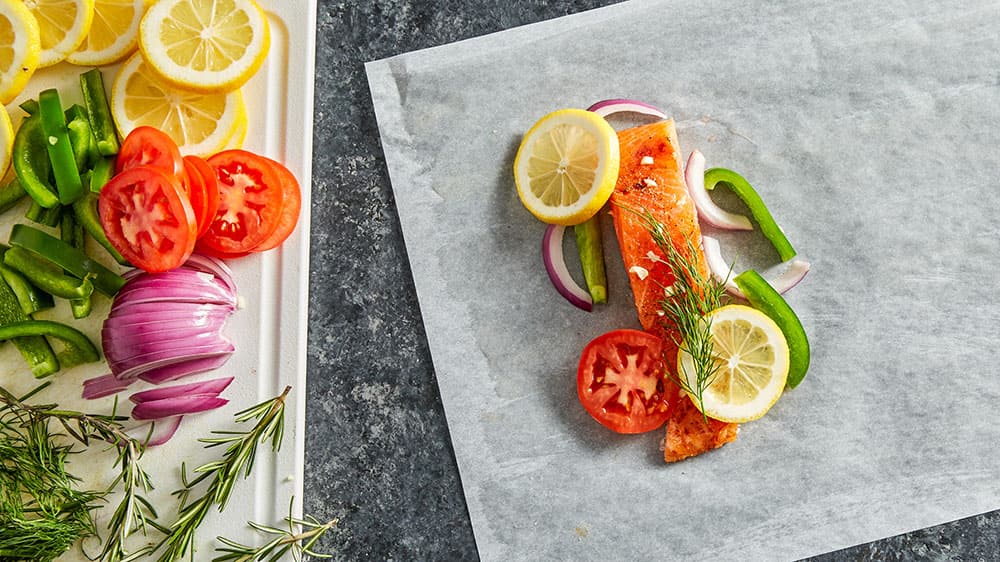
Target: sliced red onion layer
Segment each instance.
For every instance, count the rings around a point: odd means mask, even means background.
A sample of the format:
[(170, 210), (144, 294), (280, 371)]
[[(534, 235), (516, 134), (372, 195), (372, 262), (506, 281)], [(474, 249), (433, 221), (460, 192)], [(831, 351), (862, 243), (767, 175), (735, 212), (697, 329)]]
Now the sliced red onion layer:
[(135, 406), (131, 414), (132, 418), (138, 420), (152, 420), (207, 411), (221, 407), (228, 403), (228, 400), (210, 394), (195, 395), (167, 398), (142, 403)]
[(178, 415), (154, 420), (136, 427), (128, 431), (129, 435), (147, 447), (152, 447), (162, 445), (171, 439), (178, 429), (183, 418), (183, 416)]
[(231, 353), (224, 353), (213, 356), (188, 360), (150, 369), (140, 374), (139, 378), (152, 384), (161, 384), (219, 368), (225, 364), (231, 357)]
[(213, 274), (230, 289), (233, 294), (236, 294), (236, 287), (231, 269), (221, 260), (216, 258), (199, 254), (192, 254), (185, 264), (186, 267)]
[(689, 156), (684, 173), (688, 190), (697, 209), (700, 220), (717, 228), (727, 230), (753, 230), (753, 226), (749, 219), (745, 216), (729, 212), (717, 206), (711, 198), (705, 188), (704, 178), (706, 161), (703, 155), (697, 150), (693, 150)]
[[(707, 236), (702, 236), (702, 245), (708, 267), (715, 278), (725, 283), (727, 292), (734, 296), (746, 300), (745, 296), (733, 281), (733, 277), (730, 264), (727, 264), (721, 252), (721, 246), (715, 238)], [(806, 275), (810, 268), (810, 263), (799, 259), (794, 259), (789, 262), (784, 272), (774, 279), (768, 281), (779, 294), (783, 294), (798, 284)]]
[(666, 114), (658, 108), (641, 101), (617, 98), (604, 100), (595, 103), (587, 109), (603, 117), (607, 117), (613, 114), (625, 112), (637, 113), (652, 116), (661, 119), (667, 119)]
[(592, 298), (589, 293), (581, 288), (570, 275), (565, 263), (562, 245), (565, 229), (563, 225), (549, 225), (543, 237), (542, 252), (544, 264), (549, 277), (558, 292), (572, 304), (588, 312), (592, 310), (593, 306)]
[(109, 360), (109, 366), (117, 377), (124, 379), (130, 379), (135, 378), (147, 371), (155, 368), (178, 363), (193, 359), (212, 357), (224, 354), (231, 354), (235, 351), (233, 346), (228, 340), (207, 345), (178, 348), (174, 350), (160, 350), (156, 352), (129, 357), (113, 364)]
[(122, 380), (111, 374), (100, 376), (85, 380), (82, 393), (82, 398), (90, 400), (112, 395), (122, 391), (129, 387), (133, 381), (131, 380)]
[(210, 380), (159, 388), (152, 389), (132, 394), (128, 399), (137, 404), (173, 397), (204, 394), (219, 395), (234, 379), (234, 377), (224, 377)]

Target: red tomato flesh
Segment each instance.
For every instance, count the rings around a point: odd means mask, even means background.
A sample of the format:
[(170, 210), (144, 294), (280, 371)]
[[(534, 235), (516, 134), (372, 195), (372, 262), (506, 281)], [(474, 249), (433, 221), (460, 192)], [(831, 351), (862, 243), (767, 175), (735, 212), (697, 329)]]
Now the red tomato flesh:
[(125, 170), (139, 166), (149, 166), (158, 168), (168, 173), (183, 178), (184, 166), (179, 149), (174, 141), (164, 132), (149, 126), (139, 126), (130, 132), (123, 141), (116, 159), (116, 171), (119, 173)]
[(252, 250), (257, 251), (265, 251), (275, 248), (285, 241), (292, 233), (298, 221), (301, 208), (301, 192), (299, 182), (291, 171), (281, 163), (271, 159), (267, 159), (273, 166), (279, 178), (283, 191), (283, 204), (281, 216), (277, 228), (269, 237)]
[(130, 262), (137, 267), (150, 272), (159, 272), (173, 269), (184, 263), (193, 251), (197, 224), (190, 203), (182, 191), (176, 178), (168, 175), (162, 169), (146, 166), (139, 166), (125, 170), (112, 178), (101, 190), (98, 207), (102, 226), (111, 244)]
[(198, 243), (200, 249), (212, 255), (229, 255), (249, 252), (271, 236), (277, 228), (282, 216), (284, 193), (280, 179), (272, 164), (265, 158), (243, 150), (227, 150), (211, 156), (207, 161), (215, 172), (219, 190), (219, 205), (213, 221)]
[(188, 195), (197, 220), (198, 228), (197, 237), (201, 236), (206, 232), (214, 219), (219, 204), (219, 194), (217, 181), (214, 172), (204, 159), (197, 156), (190, 155), (182, 157), (188, 183)]
[(577, 376), (578, 399), (590, 415), (601, 424), (615, 432), (628, 434), (641, 433), (659, 428), (666, 422), (669, 412), (665, 389), (668, 383), (663, 341), (654, 335), (636, 330), (615, 330), (602, 335), (591, 341), (585, 348), (580, 359)]

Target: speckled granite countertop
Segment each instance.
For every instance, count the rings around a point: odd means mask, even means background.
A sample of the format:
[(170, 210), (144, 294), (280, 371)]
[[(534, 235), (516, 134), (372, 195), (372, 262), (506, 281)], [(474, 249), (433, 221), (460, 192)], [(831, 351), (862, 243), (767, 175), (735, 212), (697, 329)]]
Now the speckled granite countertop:
[[(376, 0), (369, 2), (318, 0), (308, 367), (305, 510), (321, 519), (340, 517), (341, 523), (320, 545), (343, 560), (475, 560), (477, 553), (437, 388), (384, 160), (363, 64), (369, 61), (614, 3), (606, 0)], [(1000, 511), (816, 557), (819, 561), (878, 560), (1000, 560)]]

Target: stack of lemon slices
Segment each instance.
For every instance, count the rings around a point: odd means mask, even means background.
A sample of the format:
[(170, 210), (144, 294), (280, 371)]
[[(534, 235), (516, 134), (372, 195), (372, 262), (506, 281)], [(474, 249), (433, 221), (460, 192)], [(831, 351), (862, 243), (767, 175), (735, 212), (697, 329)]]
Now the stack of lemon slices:
[[(0, 0), (0, 98), (5, 106), (15, 100), (36, 70), (64, 62), (82, 66), (102, 66), (124, 61), (113, 84), (111, 99), (112, 111), (121, 136), (141, 125), (153, 126), (170, 134), (185, 154), (209, 155), (224, 149), (242, 146), (247, 130), (247, 114), (241, 88), (261, 66), (270, 47), (270, 32), (266, 14), (254, 0)], [(8, 149), (0, 165), (9, 160), (8, 115), (0, 109), (0, 140)]]

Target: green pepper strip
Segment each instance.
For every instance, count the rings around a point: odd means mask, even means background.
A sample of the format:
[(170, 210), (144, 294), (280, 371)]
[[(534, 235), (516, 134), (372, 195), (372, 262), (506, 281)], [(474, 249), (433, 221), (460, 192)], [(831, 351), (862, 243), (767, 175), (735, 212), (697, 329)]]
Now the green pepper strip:
[(95, 68), (80, 75), (81, 86), (86, 107), (89, 117), (92, 131), (96, 139), (98, 151), (101, 155), (108, 156), (117, 154), (119, 150), (119, 144), (116, 129), (111, 116), (111, 110), (107, 100), (102, 74), (100, 70)]
[(69, 299), (79, 299), (92, 295), (95, 286), (88, 275), (84, 280), (62, 274), (55, 266), (43, 258), (23, 248), (15, 246), (6, 251), (3, 258), (4, 264), (16, 270), (29, 279), (31, 283), (54, 296)]
[(82, 181), (77, 167), (69, 137), (65, 117), (57, 89), (46, 89), (39, 94), (39, 114), (42, 120), (42, 125), (46, 140), (46, 146), (50, 160), (60, 202), (65, 205), (70, 204), (80, 197), (83, 191)]
[(705, 172), (705, 188), (712, 191), (719, 182), (728, 185), (732, 190), (745, 204), (760, 227), (763, 234), (772, 244), (777, 251), (781, 260), (786, 261), (795, 257), (796, 252), (773, 218), (760, 196), (747, 180), (737, 173), (731, 170), (723, 168), (711, 168)]
[(115, 170), (116, 158), (113, 156), (100, 158), (96, 163), (90, 173), (89, 184), (90, 191), (94, 193), (99, 193), (115, 174)]
[(574, 226), (575, 238), (585, 280), (592, 299), (595, 304), (607, 302), (607, 285), (599, 213), (585, 222)]
[(785, 299), (757, 272), (751, 269), (741, 273), (733, 279), (752, 306), (763, 312), (774, 321), (785, 336), (789, 349), (789, 364), (786, 383), (789, 388), (794, 388), (805, 378), (810, 362), (810, 345), (805, 331), (799, 319)]
[(50, 227), (54, 227), (58, 225), (63, 211), (63, 206), (58, 204), (55, 207), (47, 208), (42, 207), (34, 200), (25, 214), (25, 218), (37, 223)]
[(83, 226), (87, 233), (109, 252), (109, 253), (120, 265), (130, 266), (130, 264), (115, 248), (108, 239), (101, 225), (98, 210), (99, 195), (95, 193), (89, 193), (73, 204), (73, 209), (76, 215), (78, 223)]
[[(46, 339), (41, 336), (24, 336), (14, 338), (13, 342), (31, 369), (33, 374), (38, 379), (52, 374), (59, 370), (60, 366), (57, 357)], [(0, 326), (8, 325), (26, 321), (30, 319), (21, 309), (16, 297), (6, 282), (0, 280)]]
[(0, 213), (5, 212), (20, 202), (27, 194), (27, 193), (15, 176), (9, 182), (0, 187)]
[(29, 115), (33, 115), (37, 113), (39, 109), (39, 105), (37, 100), (32, 99), (28, 99), (20, 104), (19, 107)]
[(17, 177), (23, 188), (40, 207), (51, 208), (59, 204), (59, 198), (50, 182), (51, 166), (46, 146), (48, 144), (42, 126), (40, 115), (34, 114), (23, 120), (15, 136), (12, 148), (13, 166)]
[(95, 288), (108, 296), (114, 296), (125, 283), (125, 279), (105, 267), (70, 245), (42, 231), (23, 224), (15, 224), (12, 228), (10, 236), (10, 244), (33, 252), (45, 258), (80, 279), (93, 277)]
[(64, 349), (56, 355), (60, 365), (68, 368), (79, 364), (99, 361), (100, 357), (98, 350), (86, 335), (74, 328), (58, 322), (39, 320), (22, 321), (0, 327), (0, 341), (18, 337), (33, 336), (47, 336), (58, 340), (63, 343)]
[[(84, 252), (84, 248), (85, 242), (83, 228), (76, 219), (74, 213), (67, 212), (62, 215), (60, 226), (60, 232), (62, 241), (71, 245), (79, 251)], [(74, 299), (70, 301), (71, 309), (74, 318), (79, 319), (87, 317), (90, 313), (92, 309), (92, 299), (90, 295), (81, 299)]]
[[(52, 296), (32, 285), (27, 278), (15, 270), (0, 264), (0, 276), (14, 294), (24, 314), (30, 315), (41, 310), (54, 308), (54, 301)], [(0, 250), (5, 252), (7, 248), (3, 246)]]
[(75, 104), (65, 111), (66, 117), (68, 134), (78, 172), (82, 174), (90, 169), (101, 158), (86, 111), (82, 106)]

